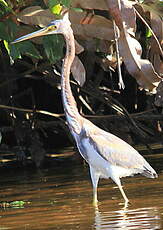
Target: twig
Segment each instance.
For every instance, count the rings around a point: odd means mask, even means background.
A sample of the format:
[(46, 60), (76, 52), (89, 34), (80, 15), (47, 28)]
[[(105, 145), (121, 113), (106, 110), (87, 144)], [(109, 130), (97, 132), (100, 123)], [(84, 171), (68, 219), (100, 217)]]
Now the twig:
[[(128, 112), (125, 108), (125, 107), (120, 104), (116, 99), (112, 98), (105, 97), (104, 99), (101, 95), (101, 94), (99, 91), (97, 94), (97, 88), (95, 92), (95, 89), (91, 90), (86, 90), (83, 88), (80, 89), (85, 92), (91, 96), (92, 96), (105, 104), (109, 105), (112, 108), (121, 114), (122, 115), (127, 117), (125, 118), (129, 118), (128, 119), (138, 132), (140, 136), (141, 135), (144, 138), (146, 138), (147, 134), (146, 136), (145, 132), (140, 129), (136, 123), (132, 118)], [(99, 93), (100, 95), (101, 97), (99, 97)]]
[(119, 31), (117, 26), (116, 25), (114, 19), (113, 21), (114, 31), (115, 41), (116, 53), (117, 61), (117, 65), (118, 71), (119, 81), (118, 86), (119, 84), (119, 89), (123, 89), (125, 88), (125, 84), (124, 84), (121, 71), (120, 56), (118, 42), (119, 37), (118, 33)]
[(64, 114), (63, 113), (61, 114), (52, 113), (47, 111), (41, 110), (37, 110), (27, 109), (11, 106), (9, 106), (3, 105), (1, 103), (0, 108), (5, 109), (14, 110), (22, 112), (33, 113), (40, 113), (46, 115), (52, 116), (57, 118), (64, 117)]

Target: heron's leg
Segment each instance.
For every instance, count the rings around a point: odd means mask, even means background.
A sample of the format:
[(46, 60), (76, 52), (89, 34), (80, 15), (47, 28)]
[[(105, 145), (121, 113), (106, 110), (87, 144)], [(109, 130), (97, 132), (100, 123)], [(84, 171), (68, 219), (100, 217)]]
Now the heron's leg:
[(125, 193), (121, 184), (121, 182), (119, 178), (115, 178), (113, 179), (116, 184), (117, 184), (120, 191), (125, 201), (125, 204), (128, 204), (129, 201)]
[(118, 185), (118, 186), (123, 197), (125, 201), (125, 203), (126, 205), (129, 201), (122, 187), (122, 185)]
[(93, 205), (96, 206), (97, 206), (98, 201), (97, 198), (97, 189), (99, 178), (100, 177), (99, 173), (96, 172), (93, 167), (90, 166), (90, 172), (93, 188)]

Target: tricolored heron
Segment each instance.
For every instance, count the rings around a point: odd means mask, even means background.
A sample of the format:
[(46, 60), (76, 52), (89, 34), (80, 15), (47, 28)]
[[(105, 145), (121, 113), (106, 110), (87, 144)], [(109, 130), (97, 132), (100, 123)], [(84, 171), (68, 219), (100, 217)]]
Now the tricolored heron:
[(93, 200), (94, 204), (97, 204), (97, 189), (99, 178), (110, 178), (116, 183), (119, 188), (124, 199), (126, 204), (128, 203), (128, 199), (123, 190), (121, 183), (120, 178), (137, 174), (141, 174), (147, 177), (152, 178), (156, 178), (157, 174), (153, 168), (149, 164), (134, 148), (124, 141), (116, 136), (99, 128), (79, 114), (76, 104), (75, 100), (72, 94), (69, 77), (70, 75), (70, 69), (75, 56), (75, 46), (74, 37), (70, 22), (68, 16), (67, 12), (62, 19), (53, 21), (47, 26), (40, 30), (21, 37), (12, 42), (15, 43), (32, 38), (52, 34), (63, 34), (66, 42), (66, 53), (63, 64), (62, 69), (62, 77), (61, 84), (62, 94), (62, 98), (64, 109), (65, 114), (70, 131), (76, 142), (79, 151), (82, 156), (87, 162), (90, 168), (90, 172), (93, 188)]

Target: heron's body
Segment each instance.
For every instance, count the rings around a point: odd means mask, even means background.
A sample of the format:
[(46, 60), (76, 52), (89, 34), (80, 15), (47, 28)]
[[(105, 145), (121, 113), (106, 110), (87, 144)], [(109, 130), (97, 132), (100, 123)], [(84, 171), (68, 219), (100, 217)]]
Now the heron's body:
[(77, 144), (79, 151), (82, 156), (87, 162), (90, 168), (90, 173), (94, 190), (94, 203), (97, 204), (97, 188), (98, 182), (101, 177), (106, 179), (111, 178), (117, 185), (121, 191), (126, 203), (128, 200), (123, 191), (120, 180), (120, 178), (129, 176), (133, 176), (135, 174), (141, 174), (147, 177), (152, 178), (158, 177), (156, 173), (146, 160), (131, 146), (116, 136), (103, 130), (99, 128), (89, 121), (81, 117), (83, 127), (79, 135), (73, 134), (73, 135)]
[(74, 36), (67, 14), (62, 20), (58, 20), (51, 22), (48, 26), (41, 30), (25, 36), (14, 41), (17, 42), (41, 35), (60, 33), (64, 35), (66, 43), (66, 55), (63, 63), (62, 72), (62, 79), (61, 83), (62, 95), (62, 99), (65, 113), (68, 125), (73, 136), (75, 140), (79, 151), (82, 156), (87, 162), (89, 164), (91, 177), (93, 186), (94, 203), (97, 203), (97, 187), (99, 178), (111, 178), (118, 186), (121, 192), (126, 203), (129, 202), (123, 190), (121, 185), (120, 178), (137, 174), (141, 174), (147, 177), (154, 178), (158, 176), (155, 171), (141, 155), (131, 146), (116, 136), (103, 130), (96, 126), (91, 122), (80, 115), (77, 108), (76, 103), (72, 94), (69, 80), (70, 72), (71, 65), (74, 59), (75, 55), (75, 47)]

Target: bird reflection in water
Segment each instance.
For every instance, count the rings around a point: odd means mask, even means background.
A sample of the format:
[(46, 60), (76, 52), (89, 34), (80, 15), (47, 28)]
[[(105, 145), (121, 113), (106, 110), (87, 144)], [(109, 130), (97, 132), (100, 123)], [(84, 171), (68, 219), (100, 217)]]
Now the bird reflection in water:
[(150, 230), (155, 229), (161, 229), (160, 220), (160, 218), (158, 210), (156, 207), (148, 207), (144, 208), (130, 209), (127, 207), (123, 207), (123, 208), (116, 211), (104, 212), (100, 211), (97, 205), (95, 208), (95, 220), (94, 227), (96, 230), (107, 229), (123, 229), (127, 230), (134, 229), (146, 229)]

